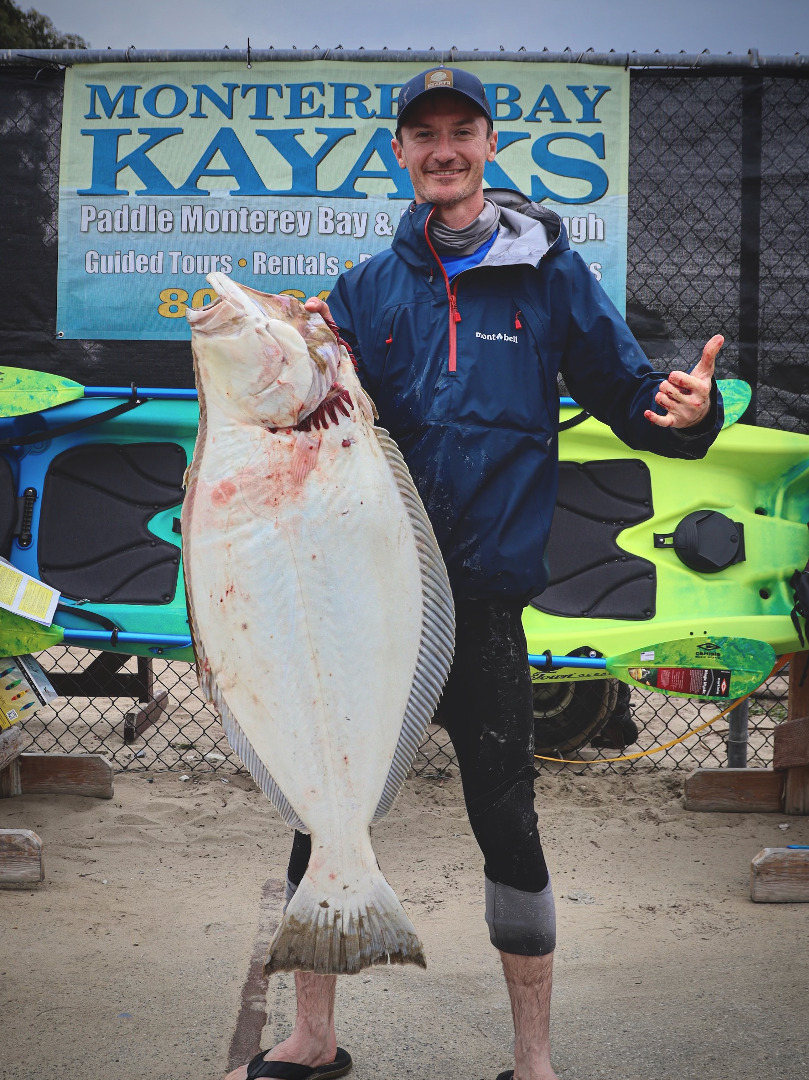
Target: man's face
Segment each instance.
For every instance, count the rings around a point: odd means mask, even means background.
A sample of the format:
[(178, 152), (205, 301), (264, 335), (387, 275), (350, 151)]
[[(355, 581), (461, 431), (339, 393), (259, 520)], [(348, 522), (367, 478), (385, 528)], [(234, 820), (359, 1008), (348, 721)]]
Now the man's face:
[(480, 205), (477, 214), (483, 208), (482, 193), (483, 170), (486, 162), (495, 160), (497, 133), (489, 133), (486, 117), (466, 98), (445, 89), (425, 96), (425, 100), (413, 105), (400, 132), (401, 143), (394, 138), (392, 145), (399, 165), (409, 171), (417, 203), (429, 202), (446, 209), (468, 203), (470, 211)]

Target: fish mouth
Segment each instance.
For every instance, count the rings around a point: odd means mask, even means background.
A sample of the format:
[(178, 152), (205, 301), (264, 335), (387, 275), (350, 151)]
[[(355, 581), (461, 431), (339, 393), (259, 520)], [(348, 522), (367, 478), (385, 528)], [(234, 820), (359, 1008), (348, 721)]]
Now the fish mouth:
[(206, 333), (214, 333), (230, 328), (234, 321), (239, 321), (248, 315), (252, 308), (261, 311), (259, 306), (246, 291), (222, 272), (212, 272), (205, 278), (218, 295), (210, 303), (199, 309), (189, 307), (186, 311), (186, 318), (193, 329)]

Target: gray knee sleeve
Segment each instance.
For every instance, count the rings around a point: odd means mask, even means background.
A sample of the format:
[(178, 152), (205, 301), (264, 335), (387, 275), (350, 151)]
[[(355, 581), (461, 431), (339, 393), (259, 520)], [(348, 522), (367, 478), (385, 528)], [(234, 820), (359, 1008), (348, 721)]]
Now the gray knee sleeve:
[(488, 925), (492, 944), (501, 951), (518, 955), (537, 956), (553, 952), (556, 942), (556, 921), (554, 901), (550, 879), (544, 889), (539, 893), (521, 891), (492, 881), (486, 876), (485, 882), (486, 921)]

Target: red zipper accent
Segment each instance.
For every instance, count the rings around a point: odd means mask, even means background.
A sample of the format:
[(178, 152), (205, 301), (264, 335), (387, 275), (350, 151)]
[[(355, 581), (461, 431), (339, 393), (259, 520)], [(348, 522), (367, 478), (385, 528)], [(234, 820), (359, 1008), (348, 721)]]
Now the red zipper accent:
[(515, 317), (515, 329), (518, 330), (522, 328), (522, 324), (520, 320), (521, 311), (517, 310)]
[(444, 278), (449, 304), (449, 351), (448, 370), (455, 374), (457, 367), (457, 337), (456, 324), (462, 320), (457, 308), (457, 296), (455, 290), (457, 286), (451, 288), (447, 274), (441, 261), (431, 243), (428, 232), (428, 223), (436, 208), (432, 208), (426, 220), (424, 229), (426, 242), (436, 260)]

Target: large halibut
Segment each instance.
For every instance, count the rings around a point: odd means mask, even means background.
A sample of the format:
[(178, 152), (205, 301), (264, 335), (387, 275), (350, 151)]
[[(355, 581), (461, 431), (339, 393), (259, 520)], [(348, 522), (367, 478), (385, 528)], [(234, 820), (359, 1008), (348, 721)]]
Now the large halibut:
[(219, 711), (229, 742), (287, 823), (312, 835), (310, 864), (270, 945), (266, 969), (354, 972), (377, 962), (424, 962), (422, 948), (412, 924), (379, 869), (370, 842), (370, 824), (390, 810), (437, 704), (451, 661), (454, 632), (453, 604), (445, 568), (427, 517), (399, 451), (385, 431), (373, 425), (372, 407), (359, 384), (350, 357), (324, 321), (291, 297), (267, 295), (236, 284), (221, 272), (207, 278), (219, 295), (210, 307), (188, 311), (200, 405), (200, 426), (182, 513), (183, 550), (189, 613), (203, 692)]

